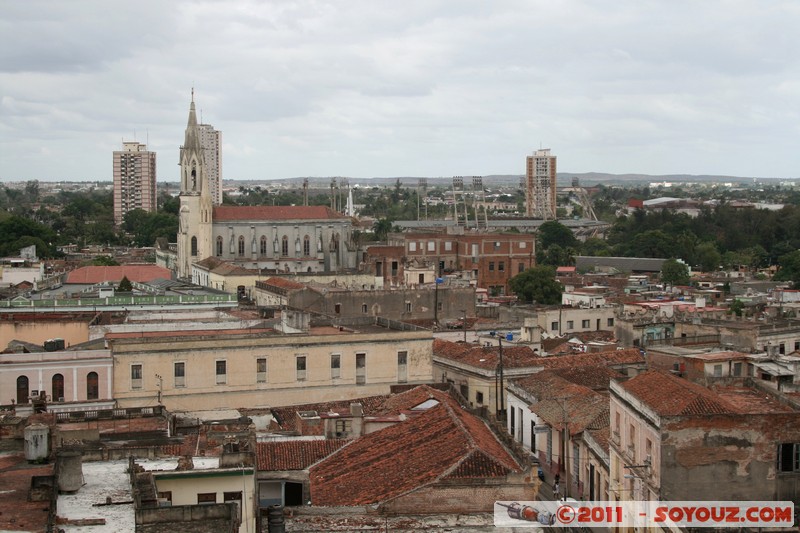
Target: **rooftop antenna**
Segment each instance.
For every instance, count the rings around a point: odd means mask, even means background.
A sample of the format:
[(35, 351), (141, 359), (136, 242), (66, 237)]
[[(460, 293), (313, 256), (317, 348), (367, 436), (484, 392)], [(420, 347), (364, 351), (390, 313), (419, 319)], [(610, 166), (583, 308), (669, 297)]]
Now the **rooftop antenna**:
[(149, 145), (149, 129), (146, 129), (146, 145), (150, 146)]

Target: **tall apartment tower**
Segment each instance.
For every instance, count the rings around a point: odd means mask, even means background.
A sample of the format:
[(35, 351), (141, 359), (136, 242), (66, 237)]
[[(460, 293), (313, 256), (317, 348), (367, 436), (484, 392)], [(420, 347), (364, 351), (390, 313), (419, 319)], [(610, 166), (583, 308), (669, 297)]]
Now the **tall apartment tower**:
[(205, 168), (208, 181), (209, 190), (212, 200), (213, 205), (221, 205), (222, 201), (222, 182), (221, 131), (215, 130), (213, 126), (208, 124), (198, 124), (198, 132), (200, 144), (202, 148), (205, 161)]
[(531, 155), (527, 156), (526, 167), (526, 216), (547, 220), (556, 220), (556, 156), (550, 154), (550, 149), (541, 149), (536, 151)]
[(137, 209), (142, 209), (149, 212), (155, 212), (157, 208), (156, 163), (156, 152), (148, 151), (145, 144), (134, 142), (123, 142), (122, 150), (113, 152), (114, 217), (115, 224), (121, 225), (127, 212)]

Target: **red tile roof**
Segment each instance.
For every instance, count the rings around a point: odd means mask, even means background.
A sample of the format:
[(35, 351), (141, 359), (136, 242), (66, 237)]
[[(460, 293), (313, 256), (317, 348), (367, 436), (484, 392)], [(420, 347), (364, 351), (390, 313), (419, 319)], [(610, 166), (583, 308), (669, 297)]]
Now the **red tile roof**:
[(606, 425), (605, 427), (597, 429), (588, 429), (587, 431), (599, 446), (607, 453), (610, 451), (609, 441), (610, 439), (610, 425)]
[(334, 211), (326, 206), (218, 206), (213, 208), (213, 221), (258, 221), (281, 220), (313, 220), (344, 219), (348, 217)]
[(66, 283), (71, 284), (95, 284), (105, 282), (119, 282), (123, 277), (127, 277), (129, 281), (133, 281), (146, 283), (158, 279), (171, 279), (171, 270), (151, 264), (147, 265), (98, 266), (89, 266), (76, 269), (67, 274)]
[(661, 416), (721, 414), (730, 414), (739, 412), (735, 407), (707, 388), (684, 379), (662, 371), (652, 370), (643, 373), (621, 384), (622, 388), (634, 395)]
[(256, 448), (257, 465), (259, 471), (270, 471), (303, 470), (309, 467), (328, 456), (346, 444), (351, 441), (344, 439), (321, 439), (319, 440), (298, 440), (257, 443)]
[[(472, 344), (458, 343), (436, 338), (433, 344), (433, 355), (476, 367), (492, 370), (496, 368), (499, 360), (500, 348), (496, 346), (485, 347)], [(519, 368), (539, 366), (543, 358), (538, 357), (532, 349), (527, 346), (504, 345), (502, 349), (503, 357), (503, 364), (505, 368)]]
[(559, 398), (546, 398), (530, 407), (530, 410), (540, 416), (546, 424), (557, 430), (563, 429), (566, 422), (570, 435), (581, 434), (589, 425), (599, 429), (598, 419), (603, 420), (608, 424), (609, 401), (607, 396), (577, 385), (573, 385), (567, 390), (561, 390)]
[(630, 348), (630, 349), (606, 351), (607, 352), (583, 353), (553, 357), (542, 357), (540, 365), (547, 369), (551, 369), (580, 366), (588, 366), (636, 364), (645, 364), (644, 357), (638, 348)]
[(588, 388), (595, 391), (608, 390), (611, 379), (624, 379), (625, 375), (610, 367), (603, 365), (596, 366), (588, 365), (583, 366), (579, 366), (553, 369), (545, 372), (552, 372), (568, 381)]
[(447, 394), (430, 389), (431, 393), (440, 403), (417, 416), (360, 438), (311, 468), (310, 481), (312, 503), (322, 506), (352, 506), (382, 502), (448, 478), (469, 478), (502, 477), (513, 471), (519, 471), (521, 467), (499, 442), (485, 423), (461, 408)]

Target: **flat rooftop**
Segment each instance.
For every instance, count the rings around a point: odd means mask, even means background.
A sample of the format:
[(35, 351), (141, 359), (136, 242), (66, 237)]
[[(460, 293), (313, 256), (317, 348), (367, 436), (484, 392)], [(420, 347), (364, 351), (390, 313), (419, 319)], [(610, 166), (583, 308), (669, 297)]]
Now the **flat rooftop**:
[(53, 464), (36, 465), (28, 463), (22, 452), (5, 452), (0, 455), (0, 531), (44, 531), (47, 523), (49, 507), (49, 501), (28, 501), (28, 497), (32, 476), (48, 476), (53, 474)]

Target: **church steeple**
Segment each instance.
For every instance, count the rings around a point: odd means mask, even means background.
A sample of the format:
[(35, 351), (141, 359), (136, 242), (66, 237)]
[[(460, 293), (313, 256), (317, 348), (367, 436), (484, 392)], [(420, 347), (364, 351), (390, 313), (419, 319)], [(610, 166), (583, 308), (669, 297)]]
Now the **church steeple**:
[(197, 120), (194, 97), (194, 89), (192, 89), (191, 100), (184, 142), (180, 149), (180, 169), (181, 183), (178, 240), (177, 267), (179, 277), (188, 278), (192, 276), (191, 267), (192, 263), (203, 259), (212, 255), (212, 229), (213, 207), (206, 167), (205, 157), (201, 142), (201, 133)]
[(202, 148), (200, 142), (194, 97), (194, 89), (192, 88), (190, 108), (185, 135), (184, 143), (180, 151), (181, 179), (181, 192), (190, 194), (195, 193), (204, 193), (207, 189), (207, 185), (205, 181), (204, 160)]

